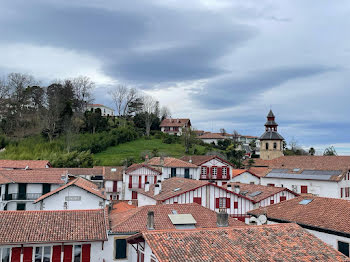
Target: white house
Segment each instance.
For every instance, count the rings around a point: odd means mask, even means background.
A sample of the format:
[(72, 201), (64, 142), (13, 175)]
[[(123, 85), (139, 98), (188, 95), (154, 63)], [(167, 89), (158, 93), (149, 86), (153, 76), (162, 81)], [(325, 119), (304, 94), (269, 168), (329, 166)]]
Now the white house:
[(111, 200), (115, 200), (124, 199), (125, 185), (124, 187), (123, 179), (125, 168), (124, 166), (108, 166), (103, 168), (104, 187), (106, 191), (107, 199)]
[(231, 173), (234, 167), (231, 163), (220, 157), (216, 155), (194, 155), (190, 156), (184, 156), (180, 159), (188, 163), (194, 164), (194, 165), (198, 166), (197, 172), (198, 174), (193, 177), (194, 179), (207, 180), (212, 180), (216, 182), (220, 186), (228, 181), (232, 181)]
[(37, 207), (35, 208), (38, 210), (68, 210), (91, 209), (98, 209), (105, 208), (106, 204), (106, 197), (104, 193), (92, 182), (80, 177), (73, 179), (68, 183), (38, 198), (34, 203)]
[(106, 219), (104, 210), (99, 209), (95, 210), (76, 210), (54, 211), (24, 211), (10, 212), (0, 211), (0, 232), (2, 232), (0, 243), (0, 261), (7, 262), (25, 262), (38, 261), (42, 262), (47, 261), (58, 262), (65, 261), (99, 262), (111, 260), (103, 260), (104, 242), (108, 240)]
[(181, 136), (186, 128), (191, 128), (191, 124), (190, 119), (177, 119), (167, 118), (162, 121), (160, 125), (161, 131), (168, 134), (173, 135)]
[(296, 223), (320, 239), (327, 244), (338, 250), (349, 257), (350, 233), (350, 201), (338, 199), (309, 196), (303, 196), (287, 201), (285, 201), (278, 204), (250, 211), (249, 214), (256, 216), (266, 215), (268, 224), (283, 223)]
[(88, 104), (87, 106), (87, 110), (90, 111), (95, 111), (96, 109), (100, 109), (101, 111), (101, 115), (104, 116), (115, 116), (115, 112), (114, 109), (111, 108), (101, 104)]
[(260, 177), (251, 171), (246, 169), (233, 169), (232, 172), (232, 176), (231, 181), (233, 182), (237, 182), (247, 184), (256, 184), (256, 185), (260, 184)]
[(219, 133), (213, 133), (207, 132), (202, 135), (198, 136), (198, 139), (201, 139), (204, 143), (213, 144), (217, 145), (219, 141), (222, 141), (228, 138)]
[(68, 176), (66, 170), (62, 169), (40, 168), (42, 169), (28, 170), (0, 170), (0, 186), (1, 190), (0, 193), (1, 198), (0, 201), (0, 210), (35, 210), (36, 208), (33, 202), (41, 196), (51, 191), (56, 189), (67, 182)]
[[(127, 238), (135, 234), (151, 230), (162, 230), (164, 229), (179, 230), (186, 228), (190, 229), (199, 228), (213, 228), (218, 227), (217, 220), (217, 214), (211, 210), (194, 203), (190, 204), (180, 204), (158, 205), (143, 206), (123, 212), (114, 213), (109, 216), (110, 224), (110, 229), (108, 239), (108, 247), (106, 244), (106, 254), (110, 254), (110, 258), (105, 261), (111, 261), (115, 260), (120, 261), (144, 261), (140, 258), (143, 255), (140, 249), (136, 251), (132, 244), (127, 244)], [(241, 226), (245, 224), (232, 218), (228, 218), (227, 223), (230, 226)]]
[(286, 262), (305, 261), (344, 262), (350, 259), (312, 235), (302, 228), (294, 224), (282, 224), (280, 225), (273, 225), (233, 227), (223, 227), (208, 229), (176, 230), (161, 230), (145, 231), (130, 237), (126, 240), (139, 252), (139, 256), (130, 261), (158, 262), (179, 261), (282, 261)]
[(161, 168), (155, 167), (145, 164), (133, 164), (126, 170), (124, 176), (123, 180), (125, 185), (124, 194), (123, 200), (137, 200), (137, 193), (134, 189), (144, 188), (147, 181), (150, 184), (155, 184), (159, 180), (163, 179), (162, 175)]

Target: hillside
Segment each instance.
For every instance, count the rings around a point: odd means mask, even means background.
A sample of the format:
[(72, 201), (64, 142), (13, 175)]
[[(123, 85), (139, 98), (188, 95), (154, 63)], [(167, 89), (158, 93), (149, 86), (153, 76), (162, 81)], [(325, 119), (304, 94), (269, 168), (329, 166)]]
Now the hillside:
[[(155, 148), (159, 154), (164, 154), (168, 156), (179, 157), (185, 155), (185, 147), (181, 144), (169, 144), (163, 143), (161, 139), (150, 139), (140, 138), (140, 139), (115, 146), (110, 147), (103, 151), (94, 155), (94, 159), (98, 162), (99, 165), (121, 165), (124, 159), (133, 157), (136, 162), (141, 162), (142, 160), (141, 155), (147, 152), (152, 152)], [(200, 154), (205, 154), (205, 147), (203, 146), (196, 145), (197, 152)]]

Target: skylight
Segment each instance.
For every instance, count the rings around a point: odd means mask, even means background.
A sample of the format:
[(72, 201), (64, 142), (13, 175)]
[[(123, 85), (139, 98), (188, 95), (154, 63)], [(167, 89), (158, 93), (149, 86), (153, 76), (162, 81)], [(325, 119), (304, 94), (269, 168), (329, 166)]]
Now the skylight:
[(293, 172), (299, 172), (300, 170), (300, 168), (295, 168), (294, 167)]
[(299, 204), (304, 205), (306, 205), (313, 201), (313, 199), (304, 199), (300, 201)]
[(176, 192), (182, 189), (180, 188), (176, 188), (172, 191)]
[(251, 197), (254, 197), (261, 194), (263, 192), (261, 191), (256, 191), (248, 195)]
[(247, 191), (241, 191), (240, 193), (241, 195), (245, 195), (249, 192)]

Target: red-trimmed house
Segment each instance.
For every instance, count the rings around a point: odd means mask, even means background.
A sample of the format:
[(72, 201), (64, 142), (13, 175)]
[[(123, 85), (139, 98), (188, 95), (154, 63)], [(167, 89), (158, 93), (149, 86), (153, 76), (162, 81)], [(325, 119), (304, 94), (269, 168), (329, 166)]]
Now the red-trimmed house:
[(266, 205), (274, 204), (269, 199), (279, 198), (279, 194), (284, 197), (274, 200), (277, 202), (294, 198), (294, 197), (298, 195), (285, 188), (275, 188), (271, 187), (245, 184), (246, 187), (251, 187), (251, 189), (244, 188), (246, 190), (237, 191), (237, 187), (232, 187), (232, 185), (221, 187), (207, 181), (186, 179), (182, 178), (172, 178), (163, 181), (155, 185), (151, 185), (149, 188), (137, 190), (138, 194), (138, 206), (164, 204), (172, 204), (177, 203), (181, 204), (190, 203), (197, 203), (214, 211), (218, 212), (224, 210), (232, 217), (234, 217), (246, 222), (247, 215), (247, 212), (263, 205), (265, 206), (265, 202), (262, 202), (263, 199), (268, 199)]
[(129, 167), (125, 172), (124, 176), (125, 190), (124, 196), (121, 198), (124, 200), (137, 200), (137, 189), (142, 189), (145, 187), (145, 183), (153, 184), (157, 183), (158, 180), (162, 180), (162, 173), (160, 168), (155, 167), (142, 163), (140, 164), (134, 164)]
[(181, 160), (195, 165), (199, 167), (197, 175), (195, 179), (206, 180), (212, 180), (216, 181), (218, 185), (222, 185), (231, 180), (231, 173), (234, 167), (231, 163), (220, 157), (216, 155), (194, 155), (190, 156), (182, 156)]
[(191, 124), (190, 119), (177, 119), (167, 118), (162, 121), (160, 125), (161, 131), (170, 135), (174, 135), (181, 136), (186, 128), (191, 128)]
[(232, 177), (231, 181), (233, 182), (237, 182), (247, 184), (256, 184), (256, 185), (260, 184), (260, 176), (259, 176), (251, 171), (250, 170), (242, 169), (233, 169), (232, 172)]

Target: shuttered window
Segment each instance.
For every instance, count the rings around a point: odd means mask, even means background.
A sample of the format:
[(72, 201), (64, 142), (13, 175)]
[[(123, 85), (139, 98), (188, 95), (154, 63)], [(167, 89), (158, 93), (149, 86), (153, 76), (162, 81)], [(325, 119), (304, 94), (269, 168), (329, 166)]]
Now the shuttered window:
[(216, 198), (216, 208), (229, 208), (230, 206), (230, 198), (219, 197), (221, 198)]
[(193, 202), (198, 204), (201, 205), (201, 198), (199, 197), (193, 197)]
[(272, 198), (270, 201), (270, 205), (274, 204), (274, 200)]
[(115, 242), (115, 259), (126, 259), (127, 257), (127, 244), (126, 239), (116, 239)]
[(9, 262), (10, 260), (10, 248), (1, 248), (0, 251), (1, 258), (1, 262)]
[(234, 203), (234, 209), (238, 209), (238, 202), (236, 200)]
[(52, 262), (61, 262), (61, 246), (53, 246), (53, 249), (52, 254), (53, 252), (52, 258)]
[(286, 196), (281, 196), (280, 198), (280, 202), (285, 201), (286, 200)]

